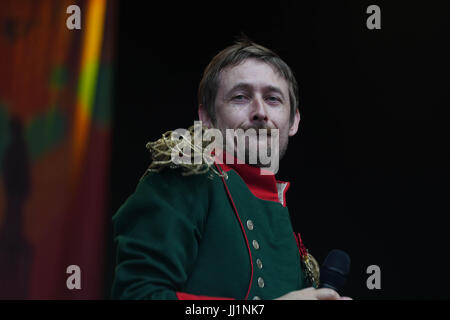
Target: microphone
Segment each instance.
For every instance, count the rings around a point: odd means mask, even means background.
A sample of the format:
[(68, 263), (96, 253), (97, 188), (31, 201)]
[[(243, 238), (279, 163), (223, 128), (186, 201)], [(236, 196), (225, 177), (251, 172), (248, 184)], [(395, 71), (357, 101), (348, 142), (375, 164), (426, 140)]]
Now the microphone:
[(339, 293), (339, 292), (344, 286), (347, 280), (349, 274), (350, 268), (350, 258), (348, 254), (341, 250), (333, 249), (335, 250), (330, 251), (323, 263), (320, 270), (320, 288), (329, 288), (334, 290)]

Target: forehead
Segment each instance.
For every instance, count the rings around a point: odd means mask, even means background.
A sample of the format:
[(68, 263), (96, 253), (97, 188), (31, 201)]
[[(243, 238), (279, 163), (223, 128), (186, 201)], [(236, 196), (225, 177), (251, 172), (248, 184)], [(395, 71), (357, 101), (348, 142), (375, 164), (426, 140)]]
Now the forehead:
[(274, 67), (265, 62), (254, 59), (248, 59), (237, 65), (225, 68), (221, 71), (219, 81), (219, 91), (226, 91), (231, 89), (236, 83), (247, 83), (256, 88), (263, 88), (269, 86), (274, 86), (280, 88), (286, 95), (288, 92), (288, 85), (286, 80), (276, 71)]

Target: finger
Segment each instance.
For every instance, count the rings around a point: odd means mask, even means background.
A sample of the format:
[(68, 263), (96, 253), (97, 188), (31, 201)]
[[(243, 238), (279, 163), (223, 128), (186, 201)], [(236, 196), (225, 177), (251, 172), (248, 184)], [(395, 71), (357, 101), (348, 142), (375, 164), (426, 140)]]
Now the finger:
[(318, 289), (316, 292), (316, 297), (320, 300), (336, 300), (340, 298), (340, 295), (335, 291), (331, 289), (325, 288), (321, 288), (323, 289)]
[(345, 297), (342, 297), (338, 300), (354, 300), (350, 297), (344, 296)]

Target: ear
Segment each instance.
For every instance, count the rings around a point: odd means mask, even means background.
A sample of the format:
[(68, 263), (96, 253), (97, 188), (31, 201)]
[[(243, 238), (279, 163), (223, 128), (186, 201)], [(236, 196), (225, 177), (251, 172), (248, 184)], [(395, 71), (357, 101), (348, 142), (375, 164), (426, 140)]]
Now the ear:
[(289, 132), (289, 136), (293, 136), (297, 133), (300, 121), (300, 114), (298, 109), (297, 107), (296, 112), (294, 118), (294, 120), (291, 126), (290, 127)]
[(199, 119), (202, 123), (202, 125), (208, 127), (208, 128), (212, 128), (212, 122), (204, 105), (200, 104), (199, 103), (198, 113)]

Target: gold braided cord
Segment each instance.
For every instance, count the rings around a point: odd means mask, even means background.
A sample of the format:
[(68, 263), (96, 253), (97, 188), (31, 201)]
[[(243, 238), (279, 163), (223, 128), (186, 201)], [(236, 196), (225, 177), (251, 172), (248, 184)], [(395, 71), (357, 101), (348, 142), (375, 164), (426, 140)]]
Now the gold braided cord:
[[(204, 149), (212, 142), (203, 140), (202, 138), (207, 128), (202, 126), (200, 131), (198, 126), (194, 131), (195, 125), (190, 126), (188, 129), (189, 135), (180, 135), (176, 138), (172, 136), (175, 131), (168, 131), (164, 133), (160, 139), (146, 144), (146, 148), (150, 151), (152, 159), (153, 160), (141, 179), (149, 172), (158, 172), (165, 168), (182, 168), (181, 175), (186, 176), (200, 174), (210, 173), (210, 179), (215, 174), (221, 177), (227, 177), (225, 172), (221, 173), (214, 167), (214, 158), (211, 154), (207, 155), (203, 154)], [(182, 156), (190, 157), (191, 161), (188, 163), (174, 163), (172, 160), (172, 153), (175, 152)], [(202, 162), (199, 164), (194, 163), (194, 154), (199, 154), (202, 158)], [(201, 141), (201, 145), (195, 145), (193, 141)], [(186, 149), (190, 150), (190, 154), (186, 153)]]

